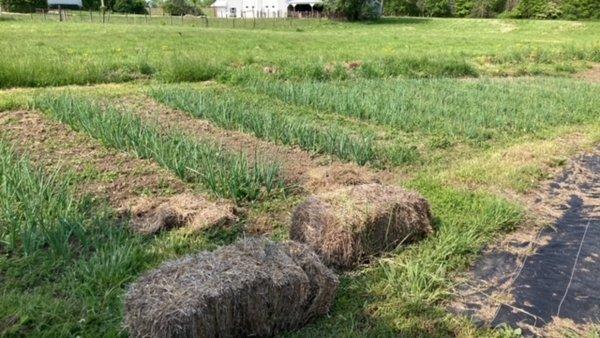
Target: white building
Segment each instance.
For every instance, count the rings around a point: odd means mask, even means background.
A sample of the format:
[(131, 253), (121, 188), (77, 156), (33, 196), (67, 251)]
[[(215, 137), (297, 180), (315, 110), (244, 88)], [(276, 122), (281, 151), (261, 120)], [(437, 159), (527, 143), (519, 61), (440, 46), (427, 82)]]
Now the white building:
[(315, 7), (321, 6), (322, 0), (217, 0), (211, 6), (215, 12), (215, 16), (221, 18), (277, 18), (286, 17), (289, 12), (309, 12), (313, 11)]

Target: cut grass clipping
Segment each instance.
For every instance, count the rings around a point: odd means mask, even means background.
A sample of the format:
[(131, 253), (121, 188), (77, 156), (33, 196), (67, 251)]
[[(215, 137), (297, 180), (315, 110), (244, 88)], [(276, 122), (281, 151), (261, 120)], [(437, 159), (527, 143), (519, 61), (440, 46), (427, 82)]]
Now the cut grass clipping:
[(150, 95), (159, 101), (170, 106), (187, 112), (196, 117), (206, 119), (223, 128), (253, 133), (256, 137), (289, 145), (297, 145), (306, 150), (323, 154), (333, 154), (344, 160), (354, 161), (361, 165), (374, 161), (376, 156), (375, 147), (372, 136), (368, 135), (351, 135), (341, 128), (335, 125), (324, 127), (307, 118), (293, 115), (278, 111), (271, 107), (262, 105), (239, 98), (232, 92), (223, 93), (221, 88), (208, 88), (196, 90), (189, 86), (163, 86), (150, 91)]
[(263, 198), (267, 195), (281, 191), (284, 183), (279, 174), (281, 166), (271, 163), (264, 163), (258, 160), (250, 166), (245, 154), (233, 154), (211, 143), (204, 143), (177, 133), (167, 134), (160, 131), (157, 126), (153, 126), (132, 115), (110, 108), (103, 109), (99, 104), (87, 99), (82, 99), (69, 95), (37, 97), (33, 106), (42, 110), (76, 130), (85, 132), (109, 146), (134, 152), (140, 157), (154, 160), (171, 170), (183, 180), (198, 184), (218, 197), (230, 198), (237, 201), (250, 201)]

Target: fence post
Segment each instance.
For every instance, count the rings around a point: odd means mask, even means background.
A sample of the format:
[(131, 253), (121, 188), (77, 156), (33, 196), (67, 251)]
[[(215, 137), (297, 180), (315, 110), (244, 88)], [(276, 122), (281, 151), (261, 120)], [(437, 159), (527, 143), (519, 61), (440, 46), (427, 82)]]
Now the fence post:
[(206, 16), (204, 17), (205, 21), (205, 27), (208, 28), (209, 26), (208, 17)]
[(170, 15), (170, 24), (173, 25), (173, 15)]
[(183, 27), (184, 23), (184, 16), (185, 15), (181, 14), (181, 24)]

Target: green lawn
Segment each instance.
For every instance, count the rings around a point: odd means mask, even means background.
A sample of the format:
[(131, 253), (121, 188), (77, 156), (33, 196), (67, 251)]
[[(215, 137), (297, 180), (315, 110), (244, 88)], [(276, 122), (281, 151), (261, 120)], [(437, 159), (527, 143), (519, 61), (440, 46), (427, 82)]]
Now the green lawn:
[[(520, 199), (563, 166), (569, 157), (600, 144), (600, 84), (572, 77), (573, 73), (600, 61), (600, 22), (591, 22), (397, 18), (364, 24), (309, 20), (301, 29), (280, 24), (273, 29), (226, 29), (187, 25), (111, 24), (32, 22), (25, 19), (0, 21), (0, 118), (21, 109), (35, 109), (46, 119), (62, 123), (109, 149), (150, 160), (176, 175), (188, 189), (234, 200), (248, 211), (234, 227), (194, 233), (172, 230), (149, 237), (133, 234), (106, 201), (76, 194), (78, 184), (95, 179), (71, 168), (47, 167), (16, 151), (0, 131), (0, 336), (126, 336), (122, 328), (123, 295), (128, 285), (142, 273), (164, 261), (200, 250), (210, 250), (250, 234), (252, 219), (270, 217), (270, 212), (290, 209), (305, 197), (280, 181), (278, 164), (266, 160), (248, 164), (244, 153), (230, 152), (187, 133), (166, 129), (132, 113), (131, 98), (140, 98), (181, 110), (188, 117), (207, 121), (229, 133), (242, 133), (270, 143), (361, 166), (372, 172), (384, 170), (395, 184), (418, 191), (430, 201), (435, 217), (435, 233), (421, 242), (400, 248), (360, 268), (341, 275), (341, 285), (331, 313), (288, 337), (513, 336), (514, 331), (481, 329), (465, 318), (450, 314), (444, 307), (451, 298), (456, 276), (463, 274), (484, 246), (519, 226), (531, 226), (535, 218)], [(268, 235), (277, 240), (288, 238), (287, 222), (268, 218)], [(57, 147), (49, 140), (38, 147)], [(257, 159), (269, 159), (269, 154), (258, 154)], [(494, 75), (528, 75), (500, 78)]]

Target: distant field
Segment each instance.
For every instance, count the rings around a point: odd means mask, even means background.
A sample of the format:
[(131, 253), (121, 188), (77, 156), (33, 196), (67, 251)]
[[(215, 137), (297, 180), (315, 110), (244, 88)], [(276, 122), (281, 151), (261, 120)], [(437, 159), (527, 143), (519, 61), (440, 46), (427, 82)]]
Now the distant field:
[[(399, 248), (352, 272), (341, 274), (341, 285), (331, 313), (288, 337), (516, 336), (511, 330), (479, 328), (467, 319), (445, 310), (457, 281), (486, 245), (518, 227), (541, 224), (524, 199), (560, 169), (573, 155), (600, 145), (600, 85), (597, 81), (600, 58), (600, 22), (590, 22), (396, 18), (365, 24), (305, 20), (300, 27), (266, 20), (259, 29), (245, 28), (232, 29), (172, 24), (136, 24), (28, 21), (25, 17), (15, 20), (0, 20), (0, 169), (0, 336), (123, 336), (123, 295), (128, 285), (142, 273), (170, 259), (231, 243), (239, 237), (261, 234), (279, 240), (288, 238), (290, 214), (294, 207), (326, 182), (313, 182), (313, 174), (340, 168), (383, 178), (387, 183), (418, 191), (430, 201), (436, 220), (436, 233), (421, 242)], [(181, 193), (194, 194), (210, 201), (225, 201), (242, 211), (234, 225), (192, 232), (179, 228), (167, 229), (155, 235), (140, 235), (130, 230), (130, 221), (118, 212), (134, 198), (169, 198)]]
[[(456, 77), (484, 75), (526, 75), (567, 73), (583, 69), (587, 63), (600, 61), (600, 23), (593, 22), (489, 20), (457, 20), (407, 18), (403, 19), (387, 19), (377, 24), (355, 24), (324, 21), (300, 28), (284, 25), (277, 30), (226, 29), (171, 25), (119, 24), (104, 25), (75, 22), (63, 24), (52, 22), (0, 21), (0, 87), (40, 86), (116, 82), (149, 79), (157, 79), (164, 82), (196, 81), (237, 77), (242, 72), (263, 72), (266, 66), (279, 78), (333, 79), (352, 77), (378, 78), (392, 76), (428, 77), (433, 76)], [(361, 64), (356, 70), (352, 64)], [(352, 67), (351, 75), (345, 70)]]

